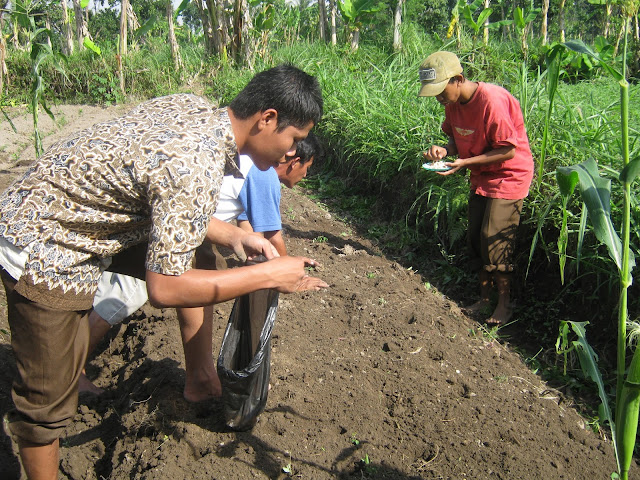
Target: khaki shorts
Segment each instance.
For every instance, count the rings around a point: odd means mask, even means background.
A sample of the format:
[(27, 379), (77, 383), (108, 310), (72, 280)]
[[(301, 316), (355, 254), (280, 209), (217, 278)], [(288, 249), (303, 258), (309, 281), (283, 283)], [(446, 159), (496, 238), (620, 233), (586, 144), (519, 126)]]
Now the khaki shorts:
[(15, 437), (37, 444), (48, 444), (61, 436), (65, 427), (70, 424), (76, 414), (78, 401), (78, 380), (86, 359), (89, 340), (88, 311), (66, 311), (54, 309), (31, 301), (17, 293), (14, 289), (16, 282), (3, 268), (0, 272), (6, 293), (12, 347), (16, 361), (18, 374), (12, 385), (12, 397), (15, 408), (9, 412), (9, 428)]
[(520, 220), (523, 200), (508, 200), (484, 197), (473, 193), (469, 196), (468, 213), (468, 245), (473, 265), (478, 269), (482, 268), (489, 272), (512, 272), (516, 235)]

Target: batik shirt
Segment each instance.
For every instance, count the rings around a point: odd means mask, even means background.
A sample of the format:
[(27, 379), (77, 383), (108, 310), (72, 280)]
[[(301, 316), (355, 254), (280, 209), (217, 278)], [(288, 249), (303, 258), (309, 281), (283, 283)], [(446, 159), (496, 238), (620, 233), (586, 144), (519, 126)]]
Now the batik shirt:
[(34, 163), (32, 167), (0, 196), (0, 236), (14, 246), (29, 251), (24, 271), (15, 289), (29, 299), (66, 310), (89, 308), (101, 274), (112, 255), (131, 246), (149, 241), (145, 268), (164, 275), (180, 275), (190, 268), (194, 250), (204, 239), (210, 219), (215, 211), (220, 187), (224, 173), (239, 174), (236, 163), (237, 149), (226, 109), (218, 109), (205, 99), (190, 94), (177, 94), (150, 100), (121, 117), (108, 122), (97, 124), (54, 145)]

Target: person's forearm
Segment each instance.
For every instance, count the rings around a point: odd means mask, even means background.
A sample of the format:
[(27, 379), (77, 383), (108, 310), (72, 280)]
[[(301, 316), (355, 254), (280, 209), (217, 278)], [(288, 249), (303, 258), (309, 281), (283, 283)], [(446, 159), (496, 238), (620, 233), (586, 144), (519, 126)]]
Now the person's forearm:
[(219, 220), (214, 217), (212, 217), (209, 224), (206, 237), (211, 243), (227, 247), (232, 248), (239, 243), (239, 238), (240, 238), (247, 233), (238, 227), (226, 222)]
[(269, 268), (266, 261), (265, 263), (219, 271), (192, 269), (178, 276), (164, 275), (148, 271), (146, 277), (150, 303), (158, 308), (177, 307), (194, 307), (223, 302), (254, 291), (266, 288), (274, 288), (276, 285), (269, 273)]
[(511, 159), (515, 156), (515, 146), (503, 146), (477, 156), (462, 159), (458, 159), (457, 163), (464, 167), (486, 165), (500, 162)]
[[(320, 279), (309, 275), (306, 267), (317, 267), (317, 262), (311, 258), (298, 256), (283, 256), (258, 264), (226, 270), (190, 270), (178, 276), (164, 275), (148, 271), (146, 275), (148, 296), (152, 305), (162, 308), (169, 307), (192, 307), (203, 306), (226, 301), (251, 292), (272, 287), (282, 293), (316, 290), (329, 287), (327, 283)], [(261, 240), (270, 245), (265, 239)]]
[(249, 233), (254, 232), (252, 227), (249, 221), (247, 220), (237, 220), (237, 226), (243, 230), (244, 231)]
[(280, 256), (284, 256), (287, 255), (287, 251), (281, 229), (276, 231), (263, 232), (265, 238), (268, 239), (275, 248)]

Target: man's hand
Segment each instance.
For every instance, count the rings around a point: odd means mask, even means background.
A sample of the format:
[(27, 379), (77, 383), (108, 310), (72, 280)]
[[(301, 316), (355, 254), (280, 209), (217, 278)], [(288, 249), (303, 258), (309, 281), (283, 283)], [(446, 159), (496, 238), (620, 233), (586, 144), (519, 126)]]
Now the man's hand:
[(450, 162), (445, 162), (446, 167), (451, 167), (451, 169), (443, 172), (436, 172), (440, 175), (441, 175), (445, 176), (453, 174), (457, 172), (461, 169), (466, 167), (465, 161), (462, 159), (455, 159), (454, 161)]
[(290, 293), (304, 291), (317, 290), (330, 287), (327, 283), (320, 279), (309, 275), (305, 267), (314, 267), (319, 265), (315, 260), (304, 257), (285, 256), (271, 260), (265, 264), (269, 269), (269, 274), (278, 286), (275, 288), (282, 293)]
[(433, 145), (425, 152), (423, 152), (423, 156), (427, 159), (433, 162), (441, 160), (447, 156), (447, 149), (441, 146)]
[(240, 238), (240, 242), (237, 244), (233, 244), (234, 252), (241, 261), (251, 260), (257, 257), (262, 256), (269, 260), (280, 256), (277, 251), (270, 241), (258, 234), (250, 233), (245, 233), (245, 235)]
[(207, 233), (207, 238), (211, 243), (224, 246), (232, 249), (237, 256), (242, 261), (262, 255), (268, 259), (276, 258), (278, 255), (277, 251), (272, 247), (271, 243), (258, 234), (250, 233), (242, 229), (213, 217), (210, 221)]

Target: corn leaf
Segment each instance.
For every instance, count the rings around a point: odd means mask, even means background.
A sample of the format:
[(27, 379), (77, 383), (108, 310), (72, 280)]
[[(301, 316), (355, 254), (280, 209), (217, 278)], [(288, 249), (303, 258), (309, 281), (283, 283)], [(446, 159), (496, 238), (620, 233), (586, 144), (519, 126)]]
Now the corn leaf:
[(599, 369), (597, 364), (598, 358), (596, 354), (587, 341), (586, 336), (586, 325), (590, 322), (578, 322), (568, 321), (571, 327), (578, 339), (572, 342), (574, 348), (578, 356), (582, 371), (589, 378), (596, 383), (602, 404), (602, 410), (604, 414), (603, 420), (608, 422), (611, 428), (614, 439), (615, 437), (615, 424), (613, 420), (612, 413), (609, 405), (608, 398), (604, 383)]
[[(587, 207), (595, 233), (597, 239), (607, 246), (610, 256), (615, 262), (619, 270), (622, 271), (622, 243), (612, 223), (610, 215), (611, 180), (600, 177), (596, 162), (592, 159), (588, 159), (580, 164), (566, 167), (558, 167), (556, 171), (559, 186), (563, 196), (571, 196), (574, 186), (579, 185), (581, 196)], [(629, 254), (629, 261), (630, 271), (635, 265), (635, 260), (632, 250)]]
[(611, 65), (610, 65), (603, 60), (584, 43), (580, 40), (571, 40), (564, 43), (565, 46), (573, 51), (587, 55), (597, 60), (601, 66), (613, 76), (619, 82), (624, 80), (624, 77), (621, 72), (620, 72)]
[(632, 183), (637, 176), (640, 172), (640, 156), (631, 160), (623, 169), (620, 174), (620, 181), (627, 183)]
[(578, 237), (576, 257), (576, 272), (579, 272), (580, 263), (582, 256), (582, 246), (583, 248), (587, 224), (587, 210), (586, 205), (582, 202), (581, 214), (579, 230)]
[(2, 108), (0, 108), (0, 112), (9, 124), (14, 132), (14, 133), (18, 133), (16, 128), (11, 119), (7, 114)]

